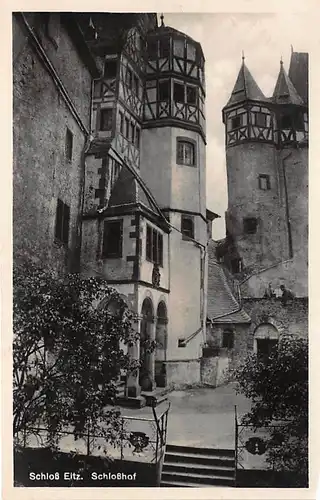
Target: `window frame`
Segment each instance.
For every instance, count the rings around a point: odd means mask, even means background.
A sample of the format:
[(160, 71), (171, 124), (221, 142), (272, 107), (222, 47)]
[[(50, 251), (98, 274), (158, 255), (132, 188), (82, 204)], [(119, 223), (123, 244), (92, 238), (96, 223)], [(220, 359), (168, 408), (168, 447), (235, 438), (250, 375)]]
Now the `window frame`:
[[(267, 191), (271, 189), (270, 175), (266, 174), (259, 174), (258, 178), (259, 188), (260, 190)], [(267, 182), (266, 183), (266, 188), (263, 187), (263, 181)]]
[[(194, 217), (188, 214), (181, 214), (181, 228), (182, 238), (185, 240), (194, 240), (195, 238), (195, 230)], [(184, 227), (183, 229), (183, 222), (187, 222), (185, 221), (191, 222), (192, 227), (190, 233), (192, 234), (187, 234), (187, 230), (186, 232)]]
[(146, 226), (146, 260), (163, 268), (163, 234), (152, 226), (148, 224)]
[[(258, 221), (257, 217), (253, 217), (253, 216), (251, 217), (244, 217), (243, 220), (243, 230), (244, 234), (251, 234), (249, 235), (255, 234), (257, 233), (258, 225)], [(249, 228), (252, 221), (255, 221), (255, 225), (254, 230)]]
[(59, 197), (57, 200), (56, 214), (55, 223), (55, 240), (61, 243), (67, 247), (69, 243), (70, 223), (70, 206), (62, 201)]
[[(115, 79), (117, 78), (118, 70), (118, 59), (116, 58), (112, 59), (105, 59), (104, 66), (104, 70), (103, 75), (104, 79)], [(108, 65), (110, 66), (115, 65), (115, 74), (112, 73), (112, 76), (108, 75), (106, 69)]]
[[(232, 117), (230, 117), (231, 125), (231, 129), (229, 130), (236, 130), (240, 128), (241, 128), (243, 120), (242, 121), (242, 116), (243, 115), (239, 114)], [(240, 124), (235, 126), (234, 124), (234, 120), (239, 120), (239, 122)]]
[(71, 130), (67, 127), (66, 131), (65, 142), (65, 155), (67, 162), (71, 163), (72, 162), (73, 148), (73, 134)]
[[(101, 255), (102, 259), (115, 259), (122, 258), (123, 250), (123, 219), (117, 219), (113, 220), (104, 220), (103, 235), (102, 250)], [(108, 235), (111, 232), (107, 230), (107, 226), (118, 225), (119, 229), (119, 238), (117, 244), (117, 251), (112, 251), (108, 250)]]
[(234, 348), (235, 334), (234, 330), (230, 328), (224, 328), (222, 334), (222, 348), (227, 349), (229, 350)]
[[(102, 132), (107, 132), (112, 131), (113, 123), (113, 108), (102, 108), (100, 109), (99, 118), (99, 131)], [(108, 113), (109, 115), (108, 120), (106, 120), (106, 124), (104, 127), (104, 120), (103, 115)]]
[[(176, 144), (176, 164), (181, 165), (193, 167), (197, 166), (196, 143), (194, 140), (187, 137), (177, 137)], [(192, 153), (192, 161), (190, 162), (186, 162), (186, 153), (184, 152), (182, 156), (184, 157), (182, 158), (181, 159), (180, 151), (180, 147), (184, 147), (189, 146), (193, 149), (191, 149)]]

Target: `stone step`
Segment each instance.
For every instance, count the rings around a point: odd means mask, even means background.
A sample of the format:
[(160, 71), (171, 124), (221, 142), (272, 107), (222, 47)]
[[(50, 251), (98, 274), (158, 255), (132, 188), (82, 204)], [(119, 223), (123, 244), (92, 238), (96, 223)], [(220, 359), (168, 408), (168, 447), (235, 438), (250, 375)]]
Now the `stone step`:
[(178, 463), (166, 461), (163, 465), (163, 472), (174, 472), (178, 473), (183, 472), (204, 474), (211, 473), (215, 475), (226, 477), (234, 478), (235, 471), (233, 467), (215, 466), (211, 465), (194, 463), (186, 464), (182, 463)]
[(187, 472), (178, 472), (180, 473), (172, 472), (163, 472), (161, 478), (161, 482), (176, 482), (183, 483), (185, 482), (198, 484), (198, 487), (204, 485), (216, 485), (227, 486), (234, 487), (234, 478), (230, 478), (213, 474), (203, 474)]
[(231, 458), (235, 459), (235, 453), (234, 449), (211, 448), (199, 447), (183, 446), (172, 444), (167, 444), (166, 451), (172, 453), (179, 453), (196, 455), (200, 455), (214, 457)]
[(174, 453), (166, 451), (165, 456), (165, 462), (175, 463), (194, 464), (200, 464), (213, 466), (220, 467), (226, 467), (234, 469), (235, 465), (235, 459), (227, 457), (217, 457), (212, 455), (208, 455), (193, 453)]
[[(199, 484), (197, 483), (193, 483), (189, 481), (188, 482), (182, 481), (184, 482), (165, 480), (167, 481), (161, 481), (160, 486), (160, 487), (164, 487), (173, 488), (173, 487), (182, 488), (190, 487), (199, 488)], [(204, 484), (200, 486), (203, 487), (207, 487), (209, 488), (213, 486), (214, 485), (206, 485)]]

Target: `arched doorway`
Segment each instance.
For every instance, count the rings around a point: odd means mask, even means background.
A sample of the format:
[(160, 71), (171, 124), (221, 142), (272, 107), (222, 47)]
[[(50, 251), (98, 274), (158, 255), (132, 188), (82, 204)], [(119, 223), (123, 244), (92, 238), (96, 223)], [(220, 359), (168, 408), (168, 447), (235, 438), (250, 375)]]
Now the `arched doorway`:
[(155, 379), (157, 386), (162, 387), (166, 387), (166, 367), (165, 360), (166, 362), (167, 344), (167, 325), (168, 321), (167, 316), (167, 309), (165, 304), (162, 300), (158, 305), (157, 310), (156, 337), (155, 365)]
[(254, 333), (254, 351), (260, 359), (267, 359), (277, 346), (279, 339), (279, 333), (276, 327), (269, 323), (265, 323), (258, 326)]
[(152, 391), (154, 387), (154, 355), (149, 348), (149, 344), (154, 338), (153, 332), (154, 324), (154, 311), (152, 302), (150, 298), (145, 298), (142, 305), (141, 314), (140, 337), (140, 360), (139, 383), (143, 391)]

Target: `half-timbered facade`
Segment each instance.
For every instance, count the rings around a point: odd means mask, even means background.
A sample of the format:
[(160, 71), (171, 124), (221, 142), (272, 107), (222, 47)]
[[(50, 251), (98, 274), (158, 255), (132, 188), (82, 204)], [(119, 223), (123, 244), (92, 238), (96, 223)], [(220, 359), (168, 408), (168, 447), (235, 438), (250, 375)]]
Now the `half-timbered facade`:
[(204, 58), (200, 44), (183, 33), (162, 24), (158, 27), (156, 16), (152, 14), (90, 14), (82, 15), (80, 21), (91, 50), (104, 68), (102, 76), (92, 83), (91, 142), (86, 154), (82, 230), (81, 271), (88, 275), (102, 275), (123, 294), (132, 310), (137, 314), (137, 327), (143, 340), (156, 341), (156, 349), (152, 354), (144, 348), (144, 342), (131, 348), (131, 354), (141, 361), (141, 370), (127, 380), (126, 396), (139, 400), (141, 391), (152, 391), (158, 386), (200, 381), (200, 359), (205, 338), (206, 279), (208, 227), (216, 215), (206, 210), (205, 197), (205, 119)]

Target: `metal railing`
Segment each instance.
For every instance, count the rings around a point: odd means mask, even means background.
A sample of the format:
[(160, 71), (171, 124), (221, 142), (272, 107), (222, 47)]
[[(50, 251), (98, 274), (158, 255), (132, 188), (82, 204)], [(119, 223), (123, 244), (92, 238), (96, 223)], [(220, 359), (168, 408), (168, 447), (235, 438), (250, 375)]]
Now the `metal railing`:
[[(89, 426), (75, 438), (72, 430), (65, 429), (57, 431), (57, 440), (59, 451), (66, 452), (74, 452), (88, 456), (94, 455), (109, 456), (121, 460), (134, 460), (150, 463), (158, 463), (163, 456), (165, 449), (167, 437), (167, 431), (168, 415), (170, 407), (169, 401), (167, 407), (157, 415), (155, 408), (152, 408), (152, 416), (139, 417), (133, 416), (121, 416), (120, 429), (119, 438), (109, 447), (107, 438), (105, 434), (94, 433)], [(18, 438), (23, 447), (46, 447), (48, 442), (48, 429), (40, 425), (36, 427), (27, 427), (19, 433)]]

